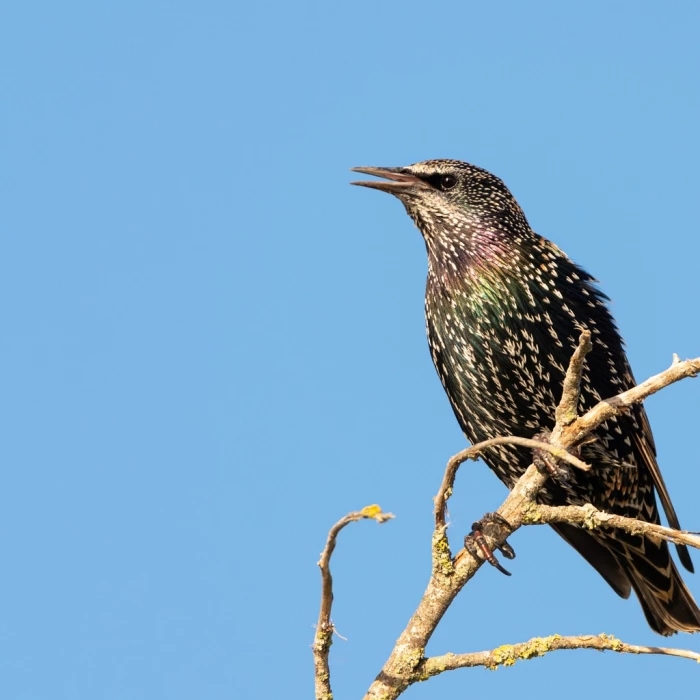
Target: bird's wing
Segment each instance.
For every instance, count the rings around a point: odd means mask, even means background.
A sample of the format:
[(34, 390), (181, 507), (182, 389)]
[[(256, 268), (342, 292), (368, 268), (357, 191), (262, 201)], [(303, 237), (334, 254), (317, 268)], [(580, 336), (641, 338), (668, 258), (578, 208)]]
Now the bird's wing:
[(594, 534), (569, 523), (551, 524), (553, 529), (585, 559), (604, 579), (621, 598), (629, 598), (631, 590), (631, 582), (623, 567), (608, 547), (603, 544)]
[[(635, 449), (640, 460), (640, 467), (646, 467), (651, 476), (670, 526), (675, 529), (680, 530), (680, 523), (658, 465), (656, 457), (656, 450), (651, 429), (645, 409), (640, 405), (636, 416), (639, 423), (639, 430), (632, 431), (632, 437)], [(693, 573), (694, 567), (688, 551), (686, 545), (676, 545), (681, 564), (689, 571)]]

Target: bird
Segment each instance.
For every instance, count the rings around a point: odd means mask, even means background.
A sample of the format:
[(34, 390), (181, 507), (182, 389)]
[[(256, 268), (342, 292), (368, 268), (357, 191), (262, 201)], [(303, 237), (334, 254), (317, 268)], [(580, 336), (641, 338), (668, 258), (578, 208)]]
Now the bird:
[[(428, 262), (425, 301), (426, 330), (431, 357), (461, 429), (471, 444), (502, 435), (533, 437), (553, 429), (564, 377), (582, 329), (590, 330), (592, 347), (582, 376), (579, 409), (583, 411), (636, 385), (621, 336), (598, 282), (551, 241), (532, 230), (521, 207), (501, 179), (484, 169), (459, 160), (435, 159), (403, 167), (358, 167), (351, 170), (383, 179), (351, 183), (391, 194), (398, 198), (424, 238)], [(657, 495), (671, 528), (681, 528), (657, 462), (655, 445), (646, 411), (639, 403), (624, 415), (609, 419), (595, 431), (590, 442), (580, 447), (580, 457), (592, 467), (590, 471), (572, 470), (567, 479), (548, 479), (537, 500), (555, 506), (592, 504), (598, 510), (660, 524)], [(700, 631), (700, 611), (671, 557), (667, 543), (617, 530), (587, 530), (564, 522), (551, 527), (592, 565), (619, 596), (626, 599), (634, 589), (650, 628), (662, 635)], [(532, 452), (506, 444), (485, 454), (481, 459), (510, 490), (532, 462)], [(685, 546), (676, 546), (681, 564), (691, 573), (694, 567)]]

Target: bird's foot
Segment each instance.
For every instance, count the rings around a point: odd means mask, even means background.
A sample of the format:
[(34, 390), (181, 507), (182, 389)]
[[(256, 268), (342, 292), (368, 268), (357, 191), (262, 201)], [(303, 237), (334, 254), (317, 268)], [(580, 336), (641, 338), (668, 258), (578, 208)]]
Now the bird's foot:
[[(572, 479), (572, 474), (570, 465), (555, 457), (548, 450), (533, 449), (533, 462), (540, 474), (551, 477), (561, 484), (565, 486), (569, 485)], [(540, 442), (549, 443), (550, 439), (551, 433), (546, 430), (535, 435), (533, 439)]]
[[(465, 537), (464, 546), (475, 558), (482, 558), (507, 576), (512, 575), (498, 561), (486, 540), (485, 535), (502, 536), (504, 529), (509, 535), (513, 529), (506, 519), (496, 512), (484, 514), (481, 520), (473, 523), (471, 533)], [(515, 553), (512, 547), (505, 541), (496, 547), (507, 559), (515, 559)]]

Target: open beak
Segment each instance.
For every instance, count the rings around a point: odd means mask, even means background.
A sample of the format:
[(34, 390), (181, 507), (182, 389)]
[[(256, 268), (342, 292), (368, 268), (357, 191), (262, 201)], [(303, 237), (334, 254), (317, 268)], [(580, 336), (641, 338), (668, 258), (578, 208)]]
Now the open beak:
[(399, 194), (414, 189), (431, 189), (430, 185), (409, 172), (407, 168), (399, 167), (356, 167), (350, 169), (354, 172), (385, 178), (386, 181), (359, 181), (351, 182), (351, 184), (375, 189), (394, 194)]

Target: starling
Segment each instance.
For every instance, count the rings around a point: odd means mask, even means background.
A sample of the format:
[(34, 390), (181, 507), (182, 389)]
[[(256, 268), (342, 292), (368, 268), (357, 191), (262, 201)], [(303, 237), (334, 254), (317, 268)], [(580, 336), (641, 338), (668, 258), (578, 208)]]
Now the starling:
[[(591, 331), (593, 345), (581, 383), (580, 409), (586, 411), (600, 401), (635, 386), (622, 341), (607, 304), (609, 300), (591, 276), (573, 262), (554, 244), (533, 231), (514, 197), (499, 178), (481, 168), (455, 160), (430, 160), (402, 168), (360, 167), (354, 171), (386, 179), (353, 183), (396, 195), (424, 237), (428, 258), (425, 310), (428, 341), (433, 362), (463, 432), (472, 444), (501, 435), (533, 437), (553, 429), (564, 376), (582, 328)], [(657, 462), (655, 445), (644, 407), (636, 404), (629, 413), (609, 420), (594, 432), (595, 440), (581, 447), (581, 457), (593, 467), (587, 472), (576, 470), (565, 480), (548, 480), (538, 499), (549, 505), (591, 504), (600, 510), (659, 524), (658, 496), (671, 527), (681, 529)], [(672, 561), (667, 543), (617, 530), (588, 531), (568, 523), (551, 526), (600, 573), (617, 594), (626, 599), (633, 588), (651, 628), (662, 635), (700, 631), (700, 611)], [(510, 489), (532, 461), (532, 453), (512, 445), (488, 451), (483, 459), (500, 480)], [(679, 561), (692, 573), (693, 567), (686, 547), (678, 546)]]

